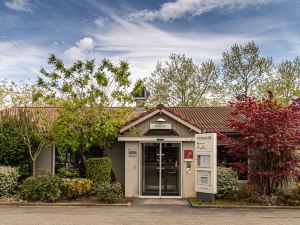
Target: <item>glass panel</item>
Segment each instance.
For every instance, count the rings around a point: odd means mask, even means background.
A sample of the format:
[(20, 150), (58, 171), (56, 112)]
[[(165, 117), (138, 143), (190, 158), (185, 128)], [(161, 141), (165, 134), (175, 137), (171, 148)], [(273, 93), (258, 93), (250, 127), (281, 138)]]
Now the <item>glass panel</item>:
[(161, 159), (162, 157), (161, 166), (161, 195), (164, 196), (179, 196), (180, 194), (180, 174), (181, 172), (180, 167), (181, 169), (180, 160), (180, 144), (178, 143), (162, 143), (162, 154)]
[(160, 173), (159, 159), (160, 147), (159, 143), (143, 143), (142, 146), (142, 184), (141, 182), (142, 188), (142, 195), (149, 196), (159, 196), (159, 177)]

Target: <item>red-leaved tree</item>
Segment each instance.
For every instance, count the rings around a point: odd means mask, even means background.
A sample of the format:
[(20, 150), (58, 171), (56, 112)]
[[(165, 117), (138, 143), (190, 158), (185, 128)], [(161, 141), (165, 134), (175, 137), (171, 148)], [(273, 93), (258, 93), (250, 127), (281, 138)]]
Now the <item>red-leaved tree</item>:
[(296, 99), (288, 106), (283, 106), (275, 101), (271, 92), (269, 92), (268, 97), (259, 101), (254, 98), (242, 96), (238, 97), (236, 101), (229, 103), (233, 110), (229, 124), (229, 126), (241, 135), (239, 139), (229, 138), (223, 135), (220, 136), (228, 143), (230, 149), (230, 153), (236, 162), (231, 166), (240, 172), (248, 172), (250, 180), (259, 186), (264, 195), (272, 193), (289, 181), (297, 179), (300, 175), (300, 99)]

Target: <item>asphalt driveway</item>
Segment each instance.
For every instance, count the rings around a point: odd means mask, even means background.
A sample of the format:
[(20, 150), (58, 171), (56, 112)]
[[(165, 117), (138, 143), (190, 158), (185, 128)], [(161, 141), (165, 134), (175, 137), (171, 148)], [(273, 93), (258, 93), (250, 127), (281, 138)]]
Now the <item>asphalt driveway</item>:
[(250, 210), (242, 209), (199, 209), (191, 208), (187, 205), (176, 205), (166, 204), (162, 205), (150, 204), (136, 204), (130, 207), (40, 207), (0, 206), (0, 225), (68, 225), (73, 224), (75, 225), (112, 224), (116, 225), (121, 224), (135, 225), (134, 224), (142, 225), (159, 224), (172, 224), (189, 225), (193, 224), (202, 225), (246, 225), (250, 224), (261, 225), (300, 225), (300, 210), (292, 209), (254, 209)]

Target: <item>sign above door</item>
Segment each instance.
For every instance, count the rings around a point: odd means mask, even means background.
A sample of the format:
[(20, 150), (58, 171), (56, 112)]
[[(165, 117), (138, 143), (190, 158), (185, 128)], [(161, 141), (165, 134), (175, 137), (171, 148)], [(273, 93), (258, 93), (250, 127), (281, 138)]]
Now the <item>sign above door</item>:
[(150, 129), (166, 129), (170, 130), (171, 128), (171, 123), (150, 123)]

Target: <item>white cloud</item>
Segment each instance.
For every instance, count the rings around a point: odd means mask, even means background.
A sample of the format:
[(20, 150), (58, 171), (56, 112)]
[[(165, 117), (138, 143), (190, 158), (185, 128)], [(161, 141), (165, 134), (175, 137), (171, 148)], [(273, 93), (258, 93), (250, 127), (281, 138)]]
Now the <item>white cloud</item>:
[(32, 12), (31, 5), (29, 1), (30, 0), (10, 0), (12, 1), (7, 1), (4, 3), (6, 7), (12, 10), (28, 12)]
[(39, 72), (40, 68), (46, 63), (48, 55), (48, 50), (44, 48), (24, 42), (18, 41), (5, 41), (0, 43), (0, 80), (5, 78), (10, 79), (23, 79), (35, 77)]
[(82, 59), (93, 49), (94, 45), (94, 41), (92, 38), (88, 37), (84, 37), (84, 38), (77, 42), (76, 45), (64, 51), (64, 57), (69, 60), (73, 60)]
[(99, 28), (103, 28), (106, 22), (106, 19), (101, 17), (99, 17), (94, 20), (95, 25)]
[(167, 2), (162, 4), (159, 10), (144, 10), (138, 11), (129, 15), (128, 18), (131, 20), (142, 20), (151, 21), (155, 20), (170, 21), (187, 16), (195, 16), (203, 14), (212, 11), (216, 9), (225, 8), (233, 9), (238, 8), (243, 8), (249, 6), (254, 6), (266, 4), (273, 2), (279, 1), (281, 0), (177, 0), (173, 2)]
[(95, 40), (95, 46), (93, 49), (93, 53), (89, 52), (87, 57), (93, 57), (100, 59), (105, 56), (116, 62), (124, 59), (129, 61), (132, 72), (135, 77), (144, 77), (149, 75), (153, 71), (158, 60), (166, 60), (170, 53), (181, 53), (193, 58), (195, 62), (199, 63), (209, 59), (218, 60), (222, 57), (222, 52), (228, 49), (232, 44), (237, 43), (243, 44), (251, 40), (255, 40), (255, 36), (247, 36), (226, 34), (206, 33), (202, 33), (167, 31), (156, 27), (146, 22), (135, 23), (122, 19), (118, 17), (114, 17), (114, 22), (106, 29), (104, 33), (100, 31), (91, 31), (89, 35)]

